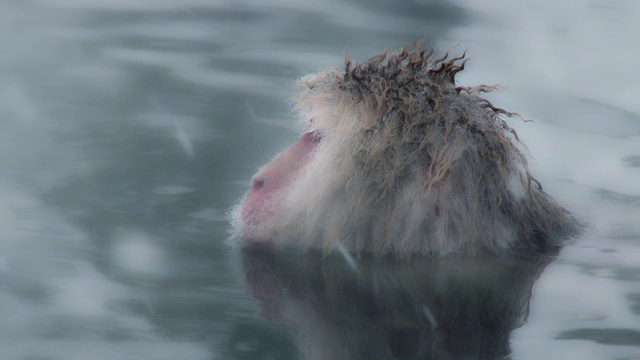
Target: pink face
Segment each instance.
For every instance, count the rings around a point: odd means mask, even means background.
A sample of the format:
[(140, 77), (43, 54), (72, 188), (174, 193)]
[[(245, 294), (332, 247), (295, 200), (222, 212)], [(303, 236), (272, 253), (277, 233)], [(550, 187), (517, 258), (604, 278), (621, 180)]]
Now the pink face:
[(316, 132), (307, 132), (269, 163), (260, 169), (258, 173), (253, 177), (250, 190), (240, 205), (240, 214), (241, 220), (240, 235), (248, 240), (257, 241), (269, 241), (271, 237), (276, 236), (275, 230), (264, 230), (266, 223), (277, 218), (282, 211), (283, 202), (286, 195), (286, 189), (302, 175), (306, 166), (310, 163), (321, 138)]

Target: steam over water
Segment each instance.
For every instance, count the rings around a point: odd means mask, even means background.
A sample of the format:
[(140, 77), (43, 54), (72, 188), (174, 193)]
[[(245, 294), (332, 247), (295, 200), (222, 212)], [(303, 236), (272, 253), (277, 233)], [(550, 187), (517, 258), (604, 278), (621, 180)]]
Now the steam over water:
[[(499, 350), (515, 359), (636, 359), (640, 353), (640, 117), (639, 62), (640, 4), (632, 0), (506, 1), (379, 1), (68, 0), (0, 1), (0, 308), (1, 359), (324, 359), (315, 349), (347, 349), (366, 358), (357, 345), (389, 341), (393, 357), (411, 358), (425, 349), (404, 344), (414, 320), (395, 300), (402, 290), (437, 339), (450, 311), (433, 305), (436, 298), (468, 310), (477, 290), (451, 284), (486, 285), (494, 297), (478, 315), (469, 311), (470, 324), (480, 314), (492, 314), (510, 337), (510, 347)], [(545, 269), (547, 258), (525, 263), (456, 264), (368, 264), (357, 258), (283, 260), (231, 250), (226, 213), (248, 189), (254, 171), (295, 139), (299, 129), (289, 107), (296, 78), (342, 64), (344, 54), (359, 62), (388, 47), (397, 47), (427, 35), (440, 55), (450, 46), (472, 58), (457, 78), (461, 85), (500, 84), (508, 89), (488, 95), (495, 105), (520, 113), (535, 122), (508, 120), (530, 151), (532, 172), (555, 198), (588, 225), (584, 235), (567, 246)], [(498, 287), (491, 278), (514, 273)], [(465, 269), (474, 276), (468, 281), (454, 269)], [(438, 269), (435, 278), (413, 275)]]

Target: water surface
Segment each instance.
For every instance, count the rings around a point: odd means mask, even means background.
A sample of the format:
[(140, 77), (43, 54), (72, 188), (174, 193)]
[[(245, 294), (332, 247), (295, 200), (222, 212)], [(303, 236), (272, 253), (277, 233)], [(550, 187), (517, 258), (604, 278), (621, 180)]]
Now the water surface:
[[(439, 53), (453, 45), (473, 58), (458, 79), (462, 85), (501, 84), (509, 88), (489, 96), (493, 102), (535, 121), (509, 120), (531, 151), (531, 168), (550, 193), (588, 225), (585, 235), (566, 247), (555, 261), (516, 267), (532, 290), (486, 286), (510, 312), (484, 305), (507, 331), (505, 351), (515, 359), (636, 359), (640, 357), (640, 119), (637, 35), (640, 31), (640, 5), (633, 1), (408, 1), (298, 1), (144, 0), (36, 0), (0, 2), (0, 209), (0, 342), (4, 359), (282, 359), (323, 358), (309, 343), (320, 349), (343, 342), (345, 346), (372, 341), (362, 324), (411, 328), (405, 302), (400, 313), (371, 308), (366, 304), (389, 304), (400, 292), (370, 301), (371, 294), (384, 294), (372, 279), (353, 282), (362, 292), (351, 293), (332, 282), (345, 301), (360, 301), (366, 317), (335, 318), (344, 312), (327, 293), (310, 288), (281, 297), (273, 289), (299, 289), (299, 279), (318, 284), (318, 278), (278, 278), (283, 269), (328, 265), (260, 260), (279, 267), (250, 279), (241, 253), (231, 250), (226, 213), (244, 193), (256, 168), (294, 140), (299, 129), (289, 107), (298, 77), (342, 64), (345, 55), (360, 61), (388, 47), (396, 47), (428, 35)], [(434, 286), (445, 278), (408, 278), (406, 284), (444, 298), (455, 296), (463, 309), (472, 309), (459, 295), (471, 290)], [(409, 331), (390, 334), (397, 359), (425, 354), (401, 341), (414, 335)], [(381, 264), (361, 267), (364, 273), (401, 278), (416, 268)], [(265, 299), (296, 312), (269, 318), (264, 311)], [(438, 318), (430, 307), (417, 319), (433, 327)], [(434, 266), (450, 271), (445, 265), (415, 264), (422, 272)], [(415, 294), (406, 298), (427, 302)], [(308, 320), (287, 323), (288, 318)]]

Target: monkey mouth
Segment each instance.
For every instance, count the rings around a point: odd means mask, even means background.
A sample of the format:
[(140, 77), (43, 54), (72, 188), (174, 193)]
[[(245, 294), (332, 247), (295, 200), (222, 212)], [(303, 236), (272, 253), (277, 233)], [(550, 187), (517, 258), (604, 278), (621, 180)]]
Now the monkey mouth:
[(257, 243), (270, 243), (275, 236), (275, 232), (269, 224), (277, 217), (275, 209), (271, 204), (270, 198), (261, 197), (257, 198), (249, 193), (244, 199), (234, 212), (234, 226), (236, 234), (246, 242)]

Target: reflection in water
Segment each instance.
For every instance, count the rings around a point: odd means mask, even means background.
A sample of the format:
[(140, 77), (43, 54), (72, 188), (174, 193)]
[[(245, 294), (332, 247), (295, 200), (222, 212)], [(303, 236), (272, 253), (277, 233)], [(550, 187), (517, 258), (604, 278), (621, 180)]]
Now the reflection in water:
[(363, 257), (357, 259), (357, 268), (338, 255), (325, 256), (313, 250), (302, 254), (260, 245), (250, 245), (242, 250), (243, 271), (249, 290), (259, 303), (260, 316), (271, 321), (291, 326), (297, 330), (302, 350), (308, 359), (500, 359), (510, 355), (509, 336), (512, 330), (522, 325), (527, 318), (532, 286), (546, 265), (554, 258), (550, 255), (500, 257), (496, 256), (439, 258), (422, 257), (403, 261), (390, 259)]

